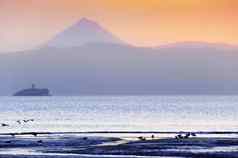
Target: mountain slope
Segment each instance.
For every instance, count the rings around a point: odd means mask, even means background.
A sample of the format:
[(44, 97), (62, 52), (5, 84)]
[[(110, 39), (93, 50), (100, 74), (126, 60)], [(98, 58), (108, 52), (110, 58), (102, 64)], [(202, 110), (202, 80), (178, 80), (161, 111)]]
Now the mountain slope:
[(57, 35), (53, 39), (49, 41), (48, 46), (61, 48), (62, 47), (75, 47), (90, 43), (110, 43), (125, 44), (121, 40), (95, 22), (84, 18), (78, 22)]

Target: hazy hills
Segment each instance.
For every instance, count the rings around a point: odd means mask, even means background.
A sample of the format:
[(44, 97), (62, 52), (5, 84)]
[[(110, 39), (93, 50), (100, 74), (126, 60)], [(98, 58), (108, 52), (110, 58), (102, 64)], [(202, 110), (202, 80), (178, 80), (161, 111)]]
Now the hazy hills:
[(54, 44), (54, 47), (46, 47), (30, 51), (20, 53), (0, 55), (0, 71), (2, 83), (0, 86), (0, 95), (10, 95), (19, 89), (28, 87), (33, 83), (43, 88), (49, 88), (54, 95), (88, 95), (107, 94), (114, 95), (161, 94), (233, 94), (238, 93), (238, 65), (237, 61), (238, 57), (238, 48), (227, 45), (213, 44), (197, 42), (189, 42), (172, 44), (156, 48), (142, 48), (130, 46), (123, 43), (99, 41), (105, 37), (100, 35), (96, 42), (92, 40), (80, 42), (79, 46), (69, 46), (67, 40), (65, 45), (58, 44)]

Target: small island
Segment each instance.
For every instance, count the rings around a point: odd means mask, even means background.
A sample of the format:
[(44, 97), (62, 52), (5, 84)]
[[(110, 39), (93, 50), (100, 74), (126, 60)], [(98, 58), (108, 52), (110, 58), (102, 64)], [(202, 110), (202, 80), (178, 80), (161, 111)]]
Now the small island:
[(21, 90), (15, 93), (13, 96), (51, 96), (49, 89), (39, 89), (35, 87), (35, 84), (32, 84), (32, 87), (28, 89)]

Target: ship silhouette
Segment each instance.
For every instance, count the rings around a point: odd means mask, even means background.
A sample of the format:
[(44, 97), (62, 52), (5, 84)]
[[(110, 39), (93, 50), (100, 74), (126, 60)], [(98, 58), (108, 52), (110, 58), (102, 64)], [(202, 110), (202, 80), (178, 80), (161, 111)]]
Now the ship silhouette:
[(17, 92), (12, 96), (51, 96), (50, 91), (49, 89), (44, 89), (46, 88), (42, 89), (36, 88), (35, 84), (32, 84), (32, 87), (28, 89), (24, 89)]

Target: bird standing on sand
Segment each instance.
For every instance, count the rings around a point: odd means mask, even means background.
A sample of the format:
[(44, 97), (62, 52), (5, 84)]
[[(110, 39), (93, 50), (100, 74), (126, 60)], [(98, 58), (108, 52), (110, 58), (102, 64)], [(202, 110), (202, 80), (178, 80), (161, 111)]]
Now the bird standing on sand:
[(145, 141), (146, 139), (147, 138), (141, 136), (137, 138), (140, 140)]
[(187, 133), (184, 137), (186, 139), (188, 139), (191, 135), (191, 133)]
[(9, 134), (13, 137), (15, 137), (15, 134), (13, 133)]
[(88, 137), (83, 137), (83, 140), (88, 140)]
[(193, 133), (189, 132), (188, 134), (187, 132), (185, 136), (184, 136), (180, 134), (175, 137), (177, 139), (187, 139), (191, 137), (191, 136), (196, 137), (196, 133)]
[(37, 143), (42, 144), (44, 142), (42, 140), (38, 140)]
[(184, 137), (180, 134), (175, 137), (177, 139), (183, 139)]

